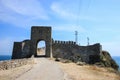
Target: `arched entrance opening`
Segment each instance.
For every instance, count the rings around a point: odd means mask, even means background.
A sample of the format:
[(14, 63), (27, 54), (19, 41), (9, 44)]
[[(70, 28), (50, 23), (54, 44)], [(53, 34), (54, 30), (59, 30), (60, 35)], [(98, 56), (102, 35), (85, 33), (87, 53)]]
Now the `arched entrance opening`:
[(30, 51), (31, 55), (34, 55), (34, 57), (40, 57), (38, 56), (37, 55), (37, 49), (38, 43), (42, 40), (46, 41), (45, 42), (45, 46), (46, 48), (45, 53), (45, 57), (51, 57), (52, 48), (52, 44), (51, 46), (52, 42), (51, 39), (52, 41), (51, 36), (51, 27), (47, 26), (48, 27), (44, 26), (33, 26), (31, 29), (31, 38)]
[(38, 42), (37, 45), (37, 57), (45, 57), (46, 53), (46, 45), (44, 40), (42, 40)]

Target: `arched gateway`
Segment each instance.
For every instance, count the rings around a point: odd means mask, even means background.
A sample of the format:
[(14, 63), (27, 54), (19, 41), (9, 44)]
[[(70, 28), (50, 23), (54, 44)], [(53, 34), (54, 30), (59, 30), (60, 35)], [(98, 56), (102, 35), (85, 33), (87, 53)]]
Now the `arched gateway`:
[(12, 55), (12, 59), (13, 59), (28, 58), (32, 56), (33, 54), (35, 57), (39, 57), (39, 55), (37, 55), (37, 46), (38, 42), (43, 41), (45, 42), (45, 49), (46, 47), (45, 51), (45, 55), (43, 56), (48, 57), (52, 57), (52, 48), (51, 33), (51, 27), (47, 26), (32, 26), (31, 31), (31, 39), (29, 40), (25, 40), (21, 42), (14, 42), (13, 50)]
[(41, 27), (37, 26), (33, 26), (31, 29), (31, 39), (30, 52), (32, 54), (36, 57), (40, 57), (37, 55), (37, 45), (39, 41), (45, 41), (45, 45), (46, 49), (45, 53), (45, 57), (50, 57), (51, 53), (52, 46), (51, 35), (51, 27), (46, 27), (42, 26), (44, 27), (40, 26)]

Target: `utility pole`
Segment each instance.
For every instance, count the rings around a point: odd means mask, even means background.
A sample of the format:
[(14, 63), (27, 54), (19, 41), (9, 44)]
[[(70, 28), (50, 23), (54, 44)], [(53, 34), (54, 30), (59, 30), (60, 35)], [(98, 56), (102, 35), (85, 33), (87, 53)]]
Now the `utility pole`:
[(78, 31), (75, 31), (75, 41), (77, 45), (78, 42)]
[(89, 37), (87, 37), (87, 45), (89, 45)]

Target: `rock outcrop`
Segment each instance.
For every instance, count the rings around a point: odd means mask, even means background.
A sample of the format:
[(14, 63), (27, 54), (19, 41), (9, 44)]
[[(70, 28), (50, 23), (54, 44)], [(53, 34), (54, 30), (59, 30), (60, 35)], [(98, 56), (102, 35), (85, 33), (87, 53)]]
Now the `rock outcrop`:
[(111, 55), (108, 53), (110, 52), (104, 51), (103, 50), (100, 56), (100, 62), (101, 66), (106, 67), (110, 67), (116, 69), (114, 70), (118, 70), (119, 66), (118, 65), (115, 61), (116, 60), (112, 59)]

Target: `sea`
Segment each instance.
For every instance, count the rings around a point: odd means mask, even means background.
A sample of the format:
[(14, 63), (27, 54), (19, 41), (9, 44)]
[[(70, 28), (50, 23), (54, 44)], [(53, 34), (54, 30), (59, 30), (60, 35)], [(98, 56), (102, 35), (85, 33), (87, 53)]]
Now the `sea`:
[(7, 60), (11, 60), (11, 55), (0, 55), (0, 61)]
[(120, 56), (112, 56), (112, 57), (116, 62), (119, 66), (119, 72), (120, 70)]
[[(0, 61), (9, 60), (11, 60), (11, 55), (0, 55)], [(112, 57), (116, 62), (119, 66), (119, 71), (120, 69), (120, 56), (112, 56)]]

